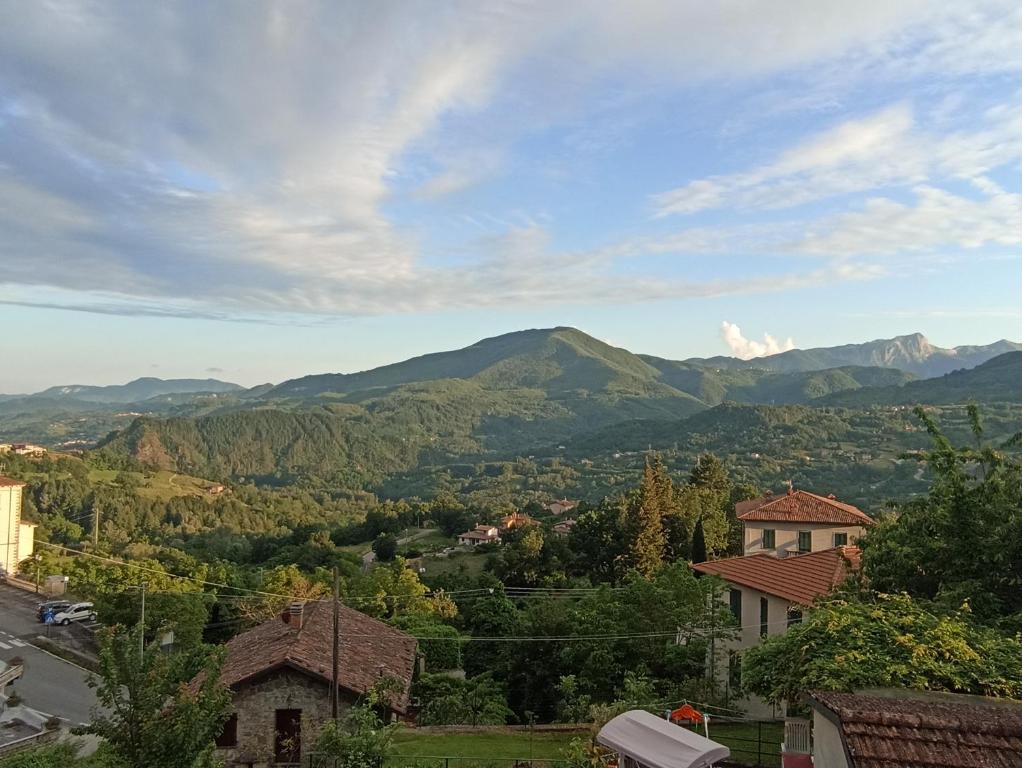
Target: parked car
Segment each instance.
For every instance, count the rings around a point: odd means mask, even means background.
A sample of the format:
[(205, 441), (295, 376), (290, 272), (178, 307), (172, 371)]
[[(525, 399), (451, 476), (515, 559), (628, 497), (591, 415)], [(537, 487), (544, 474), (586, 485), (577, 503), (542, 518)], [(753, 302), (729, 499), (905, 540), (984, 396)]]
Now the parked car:
[(54, 623), (66, 626), (73, 621), (80, 621), (87, 620), (91, 622), (96, 621), (97, 615), (92, 603), (86, 602), (71, 605), (65, 610), (54, 615)]
[(51, 613), (55, 615), (64, 611), (71, 607), (74, 604), (68, 600), (52, 600), (41, 603), (37, 605), (37, 618), (39, 622), (44, 622), (47, 613)]

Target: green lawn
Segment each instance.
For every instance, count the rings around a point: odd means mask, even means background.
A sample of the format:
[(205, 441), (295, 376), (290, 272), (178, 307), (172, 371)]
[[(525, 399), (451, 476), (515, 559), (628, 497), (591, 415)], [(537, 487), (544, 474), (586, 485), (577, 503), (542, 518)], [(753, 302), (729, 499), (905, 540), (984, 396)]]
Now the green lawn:
[[(578, 733), (566, 732), (536, 732), (488, 729), (475, 732), (427, 733), (411, 730), (399, 731), (395, 739), (394, 754), (406, 757), (456, 757), (461, 759), (451, 762), (451, 768), (466, 768), (473, 766), (500, 765), (504, 760), (509, 768), (515, 759), (524, 760), (556, 760), (561, 758), (563, 750)], [(426, 765), (426, 761), (416, 762), (421, 765)], [(397, 764), (392, 758), (390, 763)]]
[[(398, 732), (389, 765), (406, 765), (424, 768), (511, 768), (515, 759), (522, 761), (553, 761), (561, 759), (565, 748), (573, 738), (587, 736), (587, 732), (536, 732), (491, 728), (468, 732), (436, 732), (405, 729)], [(716, 723), (711, 720), (710, 739), (731, 747), (733, 761), (749, 765), (760, 765), (770, 768), (780, 767), (780, 744), (783, 737), (783, 725), (779, 723)], [(438, 758), (454, 758), (447, 763)], [(401, 757), (416, 760), (402, 762)]]
[(423, 576), (427, 581), (434, 579), (443, 574), (461, 572), (463, 568), (465, 573), (470, 576), (477, 576), (482, 574), (487, 557), (485, 553), (467, 551), (457, 553), (445, 558), (431, 557), (422, 557), (421, 564), (425, 569)]

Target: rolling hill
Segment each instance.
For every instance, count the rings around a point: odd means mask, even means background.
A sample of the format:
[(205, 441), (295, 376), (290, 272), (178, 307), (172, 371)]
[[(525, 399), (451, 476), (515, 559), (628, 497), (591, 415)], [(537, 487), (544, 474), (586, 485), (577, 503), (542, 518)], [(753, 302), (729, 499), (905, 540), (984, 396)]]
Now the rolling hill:
[(21, 399), (38, 398), (52, 400), (65, 400), (96, 403), (137, 403), (157, 396), (173, 394), (241, 392), (244, 388), (239, 385), (214, 379), (162, 379), (150, 377), (142, 377), (122, 385), (97, 386), (79, 385), (55, 386)]

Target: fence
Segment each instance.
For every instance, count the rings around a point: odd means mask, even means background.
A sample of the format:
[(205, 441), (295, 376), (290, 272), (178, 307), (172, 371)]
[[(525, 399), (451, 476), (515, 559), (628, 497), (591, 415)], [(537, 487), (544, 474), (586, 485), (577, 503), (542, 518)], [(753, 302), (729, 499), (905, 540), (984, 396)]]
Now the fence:
[[(539, 758), (482, 758), (476, 757), (407, 755), (393, 754), (387, 757), (384, 763), (384, 768), (567, 768), (568, 764), (566, 760)], [(340, 768), (341, 758), (321, 756), (310, 753), (307, 757), (308, 762), (303, 764), (303, 768)]]

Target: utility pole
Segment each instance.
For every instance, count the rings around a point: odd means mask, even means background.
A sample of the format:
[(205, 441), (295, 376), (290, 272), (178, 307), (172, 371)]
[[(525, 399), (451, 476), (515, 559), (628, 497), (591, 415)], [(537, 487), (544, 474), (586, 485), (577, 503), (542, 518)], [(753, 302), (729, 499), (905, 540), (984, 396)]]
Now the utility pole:
[(340, 650), (339, 635), (340, 629), (339, 606), (340, 577), (338, 568), (334, 566), (333, 597), (333, 620), (332, 672), (331, 707), (333, 721), (337, 722), (339, 713), (339, 656)]
[(98, 506), (94, 506), (93, 515), (93, 526), (92, 535), (94, 552), (98, 551), (100, 517), (100, 510)]

